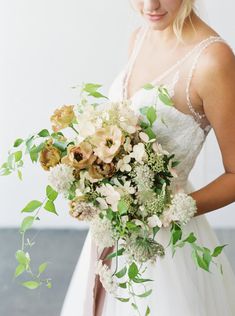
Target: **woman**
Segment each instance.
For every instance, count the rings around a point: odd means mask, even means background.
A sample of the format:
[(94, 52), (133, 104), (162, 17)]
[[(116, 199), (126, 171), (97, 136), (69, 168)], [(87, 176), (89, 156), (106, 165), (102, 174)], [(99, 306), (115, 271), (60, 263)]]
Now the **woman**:
[[(129, 99), (137, 112), (140, 107), (151, 104), (156, 101), (155, 91), (141, 88), (148, 82), (156, 85), (165, 84), (174, 102), (174, 107), (167, 107), (159, 102), (157, 104), (159, 119), (154, 127), (160, 142), (162, 141), (169, 152), (174, 152), (181, 163), (178, 168), (178, 177), (175, 183), (175, 190), (183, 189), (196, 200), (197, 214), (185, 227), (185, 232), (193, 231), (198, 238), (198, 243), (212, 249), (219, 243), (203, 214), (220, 208), (235, 201), (235, 105), (235, 58), (231, 49), (217, 33), (197, 16), (194, 10), (194, 0), (132, 0), (132, 5), (143, 18), (143, 25), (132, 34), (130, 42), (130, 56), (126, 66), (117, 77), (110, 88), (109, 98), (114, 101)], [(215, 269), (212, 274), (195, 268), (190, 255), (190, 250), (185, 247), (177, 252), (173, 261), (170, 254), (148, 268), (148, 277), (155, 281), (151, 283), (152, 295), (138, 302), (142, 316), (145, 312), (146, 304), (150, 306), (152, 316), (210, 316), (235, 316), (235, 278), (226, 256), (222, 254), (219, 260), (223, 267), (223, 276)], [(98, 254), (89, 234), (74, 274), (64, 305), (61, 316), (101, 316), (134, 315), (133, 309), (126, 303), (120, 302), (104, 292), (98, 278), (95, 278), (94, 269), (97, 258), (103, 258), (111, 249), (105, 249), (102, 254)], [(208, 185), (194, 192), (187, 179), (211, 127), (214, 129), (222, 155), (225, 172)], [(169, 234), (162, 229), (158, 234), (159, 243), (167, 245)]]

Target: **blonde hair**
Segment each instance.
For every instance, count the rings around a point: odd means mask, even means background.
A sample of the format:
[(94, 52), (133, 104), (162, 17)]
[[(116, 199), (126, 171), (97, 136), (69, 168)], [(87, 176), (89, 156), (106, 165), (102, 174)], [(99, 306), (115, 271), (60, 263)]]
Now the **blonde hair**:
[(176, 36), (179, 41), (184, 42), (182, 36), (182, 32), (185, 21), (188, 16), (190, 21), (190, 22), (194, 30), (195, 30), (191, 18), (190, 14), (196, 10), (194, 5), (195, 1), (196, 0), (183, 0), (183, 1), (180, 8), (178, 13), (173, 23), (173, 30)]

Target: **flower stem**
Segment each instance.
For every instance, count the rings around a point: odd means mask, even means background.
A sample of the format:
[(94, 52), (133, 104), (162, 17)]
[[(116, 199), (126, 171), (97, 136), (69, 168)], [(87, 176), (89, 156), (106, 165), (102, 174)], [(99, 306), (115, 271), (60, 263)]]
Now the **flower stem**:
[(75, 132), (76, 133), (79, 135), (79, 132), (75, 129), (73, 125), (71, 125), (73, 124), (69, 125)]

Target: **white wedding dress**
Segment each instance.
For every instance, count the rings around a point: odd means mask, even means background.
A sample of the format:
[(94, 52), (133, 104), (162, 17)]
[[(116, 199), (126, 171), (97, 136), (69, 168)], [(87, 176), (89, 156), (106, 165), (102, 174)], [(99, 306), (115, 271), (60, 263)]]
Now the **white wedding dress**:
[[(140, 308), (141, 315), (145, 315), (146, 305), (150, 307), (152, 316), (235, 316), (235, 276), (225, 254), (221, 254), (217, 259), (218, 264), (222, 264), (223, 270), (223, 276), (215, 265), (211, 266), (212, 274), (196, 267), (191, 256), (191, 249), (187, 244), (184, 248), (178, 249), (173, 260), (169, 246), (164, 258), (159, 258), (155, 264), (150, 264), (145, 276), (155, 281), (148, 284), (153, 291), (151, 295), (144, 299), (139, 299), (137, 303)], [(193, 188), (188, 180), (188, 176), (201, 149), (207, 135), (211, 128), (205, 116), (196, 112), (190, 100), (190, 86), (199, 58), (206, 48), (214, 43), (221, 45), (227, 45), (221, 37), (211, 36), (196, 45), (174, 65), (161, 76), (155, 79), (152, 83), (156, 85), (165, 84), (172, 98), (185, 94), (185, 100), (181, 106), (174, 107), (166, 106), (157, 100), (158, 119), (154, 127), (159, 142), (163, 144), (165, 149), (176, 154), (176, 158), (182, 162), (177, 166), (178, 176), (172, 186), (173, 190), (183, 188), (187, 193), (192, 192)], [(99, 255), (89, 232), (81, 254), (73, 274), (61, 312), (61, 316), (93, 316), (93, 292), (95, 276), (94, 272), (96, 261)], [(110, 86), (109, 97), (111, 101), (119, 101), (126, 97), (128, 79), (147, 32), (147, 27), (143, 26), (139, 31), (133, 52), (126, 65)], [(204, 215), (200, 215), (192, 219), (185, 227), (185, 235), (192, 231), (197, 236), (199, 244), (212, 249), (220, 244), (215, 234)], [(129, 303), (123, 303), (117, 300), (110, 295), (106, 293), (102, 316), (132, 316), (137, 315)], [(156, 102), (156, 93), (152, 90), (139, 89), (130, 99), (133, 107), (137, 113), (139, 108)], [(169, 229), (161, 229), (156, 236), (159, 242), (166, 246), (169, 240)]]

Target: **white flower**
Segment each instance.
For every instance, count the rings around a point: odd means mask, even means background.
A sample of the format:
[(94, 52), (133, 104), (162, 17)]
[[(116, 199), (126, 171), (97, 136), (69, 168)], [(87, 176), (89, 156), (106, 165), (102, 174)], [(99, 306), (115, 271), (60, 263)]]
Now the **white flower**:
[(104, 288), (107, 292), (112, 294), (116, 294), (118, 287), (117, 283), (114, 280), (112, 276), (112, 272), (107, 265), (103, 265), (101, 260), (99, 260), (97, 264), (96, 270), (96, 274), (98, 274), (100, 278), (100, 280)]
[(131, 181), (126, 181), (125, 178), (127, 177), (123, 177), (123, 179), (124, 185), (123, 185), (119, 182), (117, 178), (113, 178), (114, 183), (117, 187), (117, 191), (120, 192), (121, 195), (125, 195), (126, 193), (130, 194), (134, 194), (136, 192), (136, 188), (132, 186), (131, 185)]
[(169, 226), (170, 222), (173, 221), (178, 221), (182, 224), (184, 225), (189, 222), (191, 218), (195, 215), (196, 211), (197, 211), (196, 202), (191, 196), (186, 194), (182, 192), (178, 192), (173, 198), (170, 207), (165, 211), (163, 212), (161, 220), (162, 220), (163, 224), (164, 228), (165, 227)]
[(102, 250), (107, 247), (112, 247), (115, 243), (111, 222), (105, 217), (102, 219), (98, 216), (96, 216), (91, 222), (90, 227), (91, 235), (93, 240), (96, 244), (98, 248), (98, 249)]
[(124, 156), (121, 160), (120, 158), (117, 164), (117, 170), (119, 170), (123, 172), (125, 171), (130, 172), (131, 170), (131, 165), (130, 167), (129, 163), (131, 159), (130, 155), (128, 155)]
[(169, 152), (165, 150), (163, 150), (162, 146), (158, 142), (154, 142), (152, 146), (152, 148), (155, 152), (156, 153), (159, 155), (169, 155)]
[(149, 137), (146, 133), (142, 132), (140, 132), (139, 135), (140, 139), (145, 142), (148, 142), (149, 141)]
[(73, 168), (65, 164), (59, 164), (54, 167), (51, 167), (49, 171), (48, 178), (49, 184), (59, 193), (67, 193), (67, 192), (70, 188), (72, 184), (75, 179), (73, 173)]
[(130, 156), (134, 158), (137, 162), (142, 163), (143, 163), (143, 162), (147, 156), (146, 152), (145, 151), (145, 147), (143, 143), (138, 143), (138, 144), (133, 146), (133, 150), (131, 154), (130, 152)]
[(113, 211), (117, 211), (117, 206), (119, 201), (121, 197), (119, 192), (111, 185), (109, 184), (105, 184), (107, 185), (102, 185), (102, 186), (96, 189), (96, 191), (102, 195), (105, 199), (106, 203), (110, 205)]
[(162, 227), (162, 223), (158, 216), (157, 215), (153, 215), (153, 216), (147, 218), (148, 226), (151, 228), (158, 226), (158, 227)]

